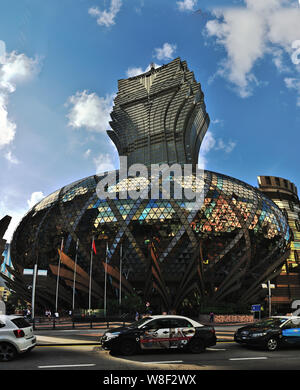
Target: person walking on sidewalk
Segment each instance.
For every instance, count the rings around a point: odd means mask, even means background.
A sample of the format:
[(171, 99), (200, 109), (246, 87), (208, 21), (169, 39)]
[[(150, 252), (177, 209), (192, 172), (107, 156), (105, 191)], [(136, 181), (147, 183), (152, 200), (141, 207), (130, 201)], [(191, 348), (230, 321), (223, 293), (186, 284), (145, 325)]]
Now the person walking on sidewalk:
[(210, 322), (214, 322), (214, 314), (212, 311), (210, 314)]

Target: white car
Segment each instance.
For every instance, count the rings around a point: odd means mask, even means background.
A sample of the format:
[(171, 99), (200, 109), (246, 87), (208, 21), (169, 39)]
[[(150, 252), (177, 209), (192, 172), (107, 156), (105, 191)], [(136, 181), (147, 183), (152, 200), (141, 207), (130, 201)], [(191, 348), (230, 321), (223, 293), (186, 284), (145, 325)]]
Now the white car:
[(14, 315), (0, 315), (0, 361), (9, 361), (15, 358), (19, 354), (27, 352), (33, 349), (36, 345), (36, 338), (33, 333), (33, 328), (23, 317)]

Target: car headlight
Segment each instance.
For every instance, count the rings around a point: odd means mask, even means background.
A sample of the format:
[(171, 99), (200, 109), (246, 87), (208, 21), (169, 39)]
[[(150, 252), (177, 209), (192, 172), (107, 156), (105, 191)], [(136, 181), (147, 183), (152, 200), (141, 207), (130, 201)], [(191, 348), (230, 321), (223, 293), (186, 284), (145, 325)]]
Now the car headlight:
[(266, 335), (268, 333), (262, 332), (258, 333), (254, 333), (250, 336), (255, 337), (261, 337)]
[(105, 333), (105, 336), (106, 340), (110, 340), (111, 339), (119, 336), (120, 334), (120, 332), (114, 332), (112, 333)]

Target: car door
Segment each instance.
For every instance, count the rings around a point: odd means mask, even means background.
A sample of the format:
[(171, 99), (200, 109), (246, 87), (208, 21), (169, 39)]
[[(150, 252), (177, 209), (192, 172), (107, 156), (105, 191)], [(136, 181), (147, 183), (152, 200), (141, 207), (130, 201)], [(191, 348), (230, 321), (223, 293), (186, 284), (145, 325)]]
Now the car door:
[(173, 318), (172, 320), (171, 318), (170, 339), (170, 348), (182, 348), (187, 345), (190, 340), (195, 334), (195, 329), (191, 323), (187, 320), (182, 318)]
[(170, 346), (170, 320), (167, 318), (160, 319), (156, 319), (150, 322), (145, 325), (143, 334), (140, 337), (140, 345), (141, 349), (168, 349)]
[(282, 331), (282, 335), (285, 342), (289, 344), (295, 344), (300, 345), (300, 323), (297, 322), (299, 321), (291, 320), (288, 323), (283, 326)]

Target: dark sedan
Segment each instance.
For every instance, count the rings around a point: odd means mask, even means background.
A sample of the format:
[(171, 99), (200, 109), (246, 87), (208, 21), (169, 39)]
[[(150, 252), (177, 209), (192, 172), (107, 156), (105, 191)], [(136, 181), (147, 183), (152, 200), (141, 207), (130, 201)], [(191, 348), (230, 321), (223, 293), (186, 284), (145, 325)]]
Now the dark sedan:
[(271, 317), (240, 328), (235, 332), (234, 339), (237, 343), (246, 345), (266, 348), (267, 350), (272, 351), (276, 350), (282, 346), (300, 346), (300, 317), (282, 316), (277, 316), (275, 317)]
[(192, 353), (199, 353), (205, 350), (206, 347), (216, 345), (215, 329), (211, 326), (205, 326), (187, 317), (171, 315), (157, 315), (146, 317), (129, 325), (129, 326), (111, 329), (106, 332), (101, 339), (101, 344), (104, 349), (110, 350), (115, 353), (119, 353), (123, 355), (131, 355), (140, 351), (170, 349), (178, 349), (187, 350)]

